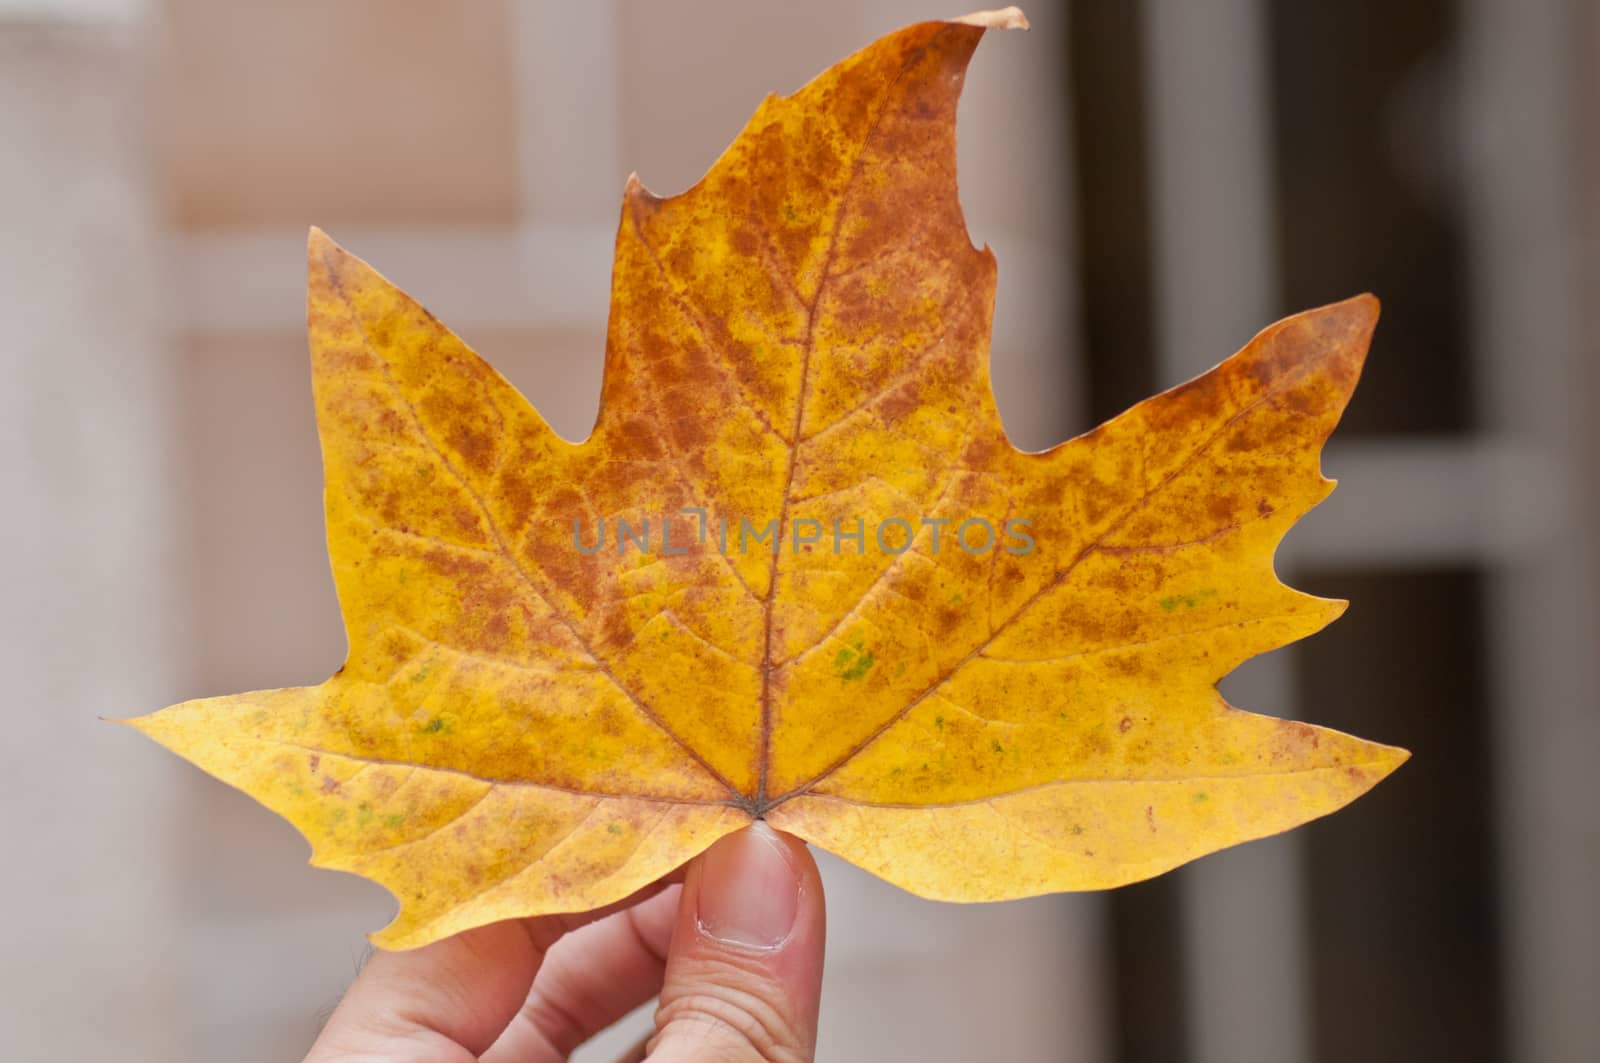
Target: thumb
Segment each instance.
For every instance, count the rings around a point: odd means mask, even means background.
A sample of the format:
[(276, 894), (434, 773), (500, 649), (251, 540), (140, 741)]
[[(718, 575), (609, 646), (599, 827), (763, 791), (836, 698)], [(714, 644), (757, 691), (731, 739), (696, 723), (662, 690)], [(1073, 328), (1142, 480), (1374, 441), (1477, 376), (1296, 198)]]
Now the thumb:
[(803, 843), (758, 821), (745, 829), (721, 839), (689, 866), (672, 939), (648, 1059), (653, 1063), (807, 1063), (814, 1057), (825, 935), (823, 889), (815, 862)]

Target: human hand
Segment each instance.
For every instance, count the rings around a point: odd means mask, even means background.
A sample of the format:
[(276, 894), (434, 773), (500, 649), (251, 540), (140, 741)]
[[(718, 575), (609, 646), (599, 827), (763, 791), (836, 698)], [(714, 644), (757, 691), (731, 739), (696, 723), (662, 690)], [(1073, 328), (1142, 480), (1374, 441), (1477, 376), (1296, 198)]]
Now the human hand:
[(600, 912), (510, 920), (475, 929), (409, 952), (377, 952), (345, 995), (305, 1063), (553, 1063), (567, 1058), (579, 1045), (659, 992), (655, 1034), (622, 1059), (658, 1063), (800, 1063), (813, 1060), (825, 936), (823, 891), (815, 863), (804, 844), (759, 822), (719, 841), (688, 865), (681, 884), (660, 883)]

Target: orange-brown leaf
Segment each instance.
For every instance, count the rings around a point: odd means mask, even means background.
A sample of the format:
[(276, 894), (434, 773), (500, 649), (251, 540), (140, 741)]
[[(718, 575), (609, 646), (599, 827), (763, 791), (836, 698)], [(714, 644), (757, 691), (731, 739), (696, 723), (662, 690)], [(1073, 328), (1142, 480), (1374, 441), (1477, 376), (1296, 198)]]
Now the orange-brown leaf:
[(1279, 538), (1330, 490), (1317, 459), (1355, 384), (1378, 308), (1364, 296), (1275, 324), (1218, 368), (1048, 452), (1022, 453), (1004, 436), (986, 368), (996, 261), (969, 243), (955, 189), (954, 117), (965, 66), (985, 27), (1021, 21), (1005, 12), (902, 29), (839, 64), (789, 98), (769, 98), (702, 182), (666, 200), (629, 181), (619, 227), (601, 413), (586, 442), (563, 441), (513, 388), (416, 302), (315, 230), (311, 236), (309, 318), (330, 550), (351, 649), (346, 665), (323, 685), (191, 701), (134, 722), (148, 734), (288, 817), (312, 840), (313, 862), (369, 876), (397, 894), (401, 914), (375, 941), (405, 948), (499, 918), (597, 907), (629, 894), (758, 816), (925, 896), (975, 901), (1130, 883), (1229, 844), (1286, 829), (1346, 804), (1400, 764), (1404, 751), (1227, 706), (1215, 682), (1245, 659), (1317, 631), (1343, 607), (1284, 587), (1271, 568)]

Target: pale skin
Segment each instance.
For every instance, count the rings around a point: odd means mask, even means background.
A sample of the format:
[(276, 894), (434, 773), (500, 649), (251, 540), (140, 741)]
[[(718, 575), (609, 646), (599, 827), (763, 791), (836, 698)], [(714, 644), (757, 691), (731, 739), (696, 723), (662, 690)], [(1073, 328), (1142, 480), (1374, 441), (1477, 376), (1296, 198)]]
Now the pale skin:
[(377, 953), (346, 994), (306, 1059), (314, 1063), (556, 1063), (633, 1009), (659, 995), (654, 1034), (622, 1058), (631, 1063), (809, 1063), (814, 1057), (825, 935), (824, 900), (817, 867), (803, 842), (757, 823), (717, 842), (682, 872), (600, 912), (510, 920), (469, 931), (413, 951)]

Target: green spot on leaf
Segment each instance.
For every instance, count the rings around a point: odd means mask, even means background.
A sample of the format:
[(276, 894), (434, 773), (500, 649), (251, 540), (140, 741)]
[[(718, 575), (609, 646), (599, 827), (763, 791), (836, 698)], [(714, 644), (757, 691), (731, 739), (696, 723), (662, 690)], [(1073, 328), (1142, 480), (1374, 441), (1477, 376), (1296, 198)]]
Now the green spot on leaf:
[(858, 642), (854, 648), (841, 649), (834, 659), (835, 673), (843, 680), (848, 682), (861, 680), (876, 663), (874, 656), (869, 652), (865, 651), (863, 643)]
[(1216, 596), (1217, 592), (1215, 588), (1205, 588), (1192, 594), (1167, 596), (1159, 600), (1159, 605), (1164, 611), (1171, 612), (1181, 606), (1187, 609), (1192, 609), (1196, 607), (1202, 602)]
[(617, 823), (614, 822), (607, 825), (607, 832), (612, 835), (620, 835), (622, 832), (622, 827)]

